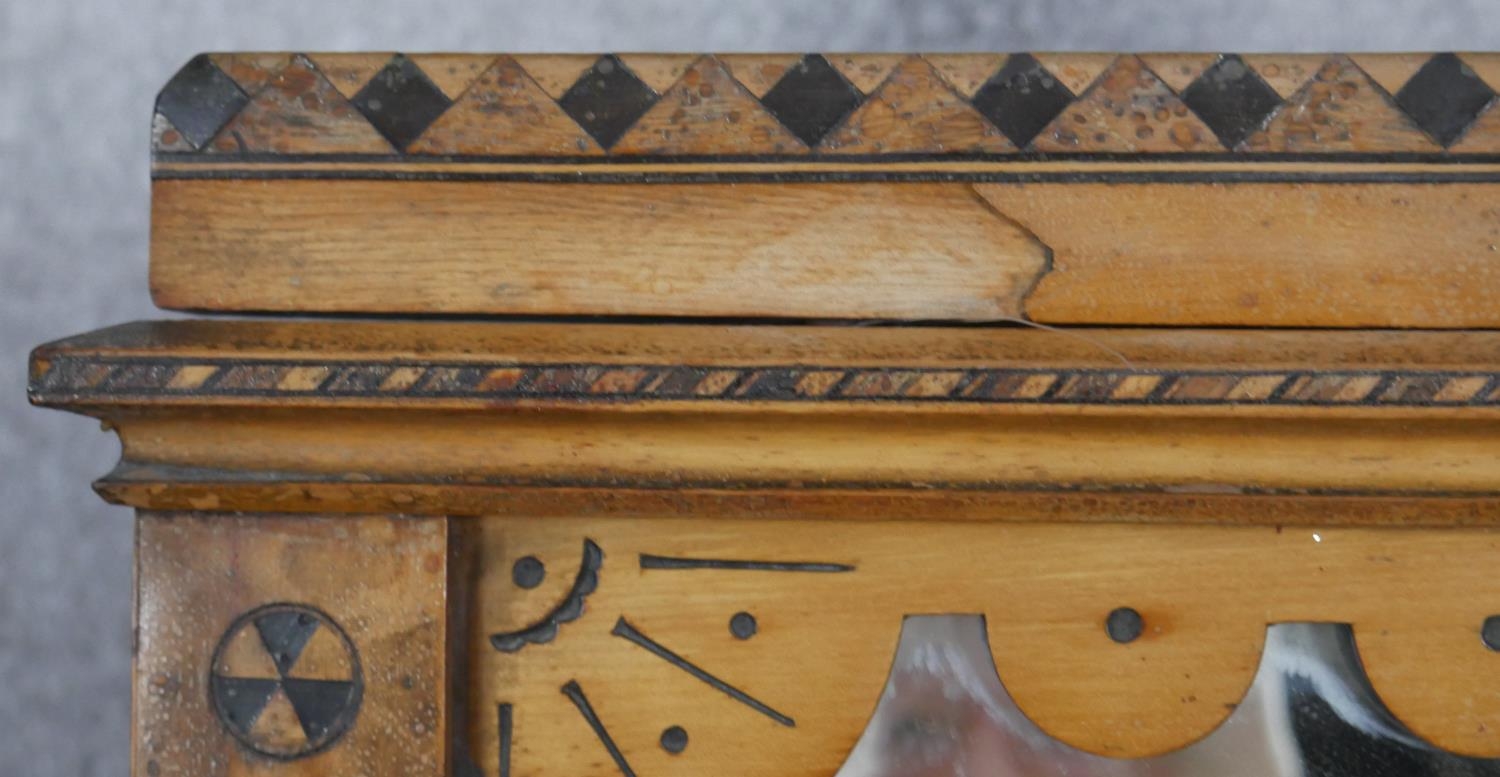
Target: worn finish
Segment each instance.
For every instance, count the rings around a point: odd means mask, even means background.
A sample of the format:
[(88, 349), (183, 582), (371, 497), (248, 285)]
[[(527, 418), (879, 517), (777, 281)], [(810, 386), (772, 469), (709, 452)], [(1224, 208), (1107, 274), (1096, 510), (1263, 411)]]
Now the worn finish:
[(1333, 186), (1193, 183), (1164, 186), (977, 184), (974, 189), (999, 211), (1009, 214), (1052, 249), (1053, 267), (1024, 302), (1034, 320), (1100, 324), (1290, 326), (1313, 324), (1348, 327), (1492, 327), (1499, 323), (1487, 301), (1500, 294), (1500, 220), (1495, 189), (1479, 184), (1415, 185), (1368, 183)]
[[(1293, 740), (1352, 725), (1323, 683), (1356, 690), (1389, 726), (1461, 755), (1500, 757), (1500, 602), (1488, 580), (1500, 553), (1500, 275), (1496, 274), (1500, 59), (1494, 55), (1066, 54), (409, 54), (384, 53), (199, 55), (165, 86), (153, 118), (153, 294), (165, 306), (216, 311), (498, 317), (480, 321), (177, 321), (127, 325), (43, 346), (32, 355), (30, 399), (99, 418), (122, 440), (121, 463), (95, 486), (105, 498), (139, 508), (134, 775), (288, 775), (832, 775), (866, 735), (917, 746), (965, 711), (951, 695), (895, 725), (876, 706), (909, 615), (967, 614), (980, 686), (1009, 697), (1045, 751), (1102, 753), (1104, 771), (1156, 768), (1134, 759), (1180, 750), (1225, 726), (1233, 711), (1285, 717)], [(1337, 636), (1342, 680), (1268, 661), (1270, 689), (1247, 697), (1270, 625), (1310, 621), (1348, 626), (1273, 631)], [(1375, 774), (1407, 768), (1418, 742), (1311, 756)]]
[[(448, 762), (447, 575), (446, 520), (376, 517), (304, 518), (158, 513), (142, 513), (137, 536), (138, 611), (135, 674), (135, 774), (165, 777), (204, 777), (247, 774), (313, 775), (348, 773), (444, 774)], [(262, 689), (267, 697), (247, 701), (243, 695)], [(298, 614), (311, 614), (312, 623), (298, 622)]]
[(309, 757), (334, 745), (356, 722), (365, 687), (358, 651), (341, 627), (329, 615), (303, 604), (275, 603), (258, 607), (237, 618), (222, 637), (212, 659), (210, 686), (214, 709), (227, 730), (248, 749), (273, 759), (292, 760)]
[(1494, 184), (1466, 182), (1215, 182), (1212, 174), (1197, 181), (1077, 182), (656, 183), (649, 186), (595, 183), (158, 180), (154, 185), (152, 289), (158, 303), (175, 308), (288, 311), (716, 316), (994, 321), (1023, 318), (1042, 323), (1359, 327), (1495, 327), (1500, 317), (1487, 301), (1500, 293), (1496, 246), (1500, 244)]
[[(802, 155), (832, 153), (965, 155), (1036, 152), (1147, 153), (1463, 152), (1485, 142), (1470, 131), (1492, 107), (1494, 54), (1385, 55), (1234, 55), (1018, 53), (962, 55), (601, 55), (469, 55), (461, 67), (432, 55), (371, 55), (351, 67), (350, 54), (213, 55), (194, 60), (170, 82), (158, 107), (159, 120), (174, 133), (155, 147), (163, 161), (184, 158), (180, 135), (192, 151), (312, 155), (357, 152), (407, 156), (538, 154), (542, 149), (483, 147), (483, 138), (528, 137), (538, 116), (550, 115), (594, 141), (555, 150), (559, 156)], [(390, 148), (356, 149), (334, 131), (307, 133), (293, 130), (289, 117), (326, 115), (343, 127), (347, 106), (328, 92), (351, 97), (399, 74), (402, 80), (443, 81), (443, 100), (413, 97), (366, 114), (375, 129), (403, 114), (403, 132), (380, 131), (392, 140)], [(221, 108), (206, 115), (184, 106), (178, 96), (226, 75), (232, 90), (214, 86)], [(486, 116), (462, 135), (432, 122), (451, 99), (460, 116), (479, 110)], [(273, 146), (233, 141), (248, 130), (283, 137)], [(306, 96), (305, 105), (293, 108), (284, 99)], [(497, 85), (511, 96), (497, 101)]]
[[(751, 500), (768, 491), (792, 494), (871, 492), (880, 499), (939, 486), (971, 493), (1017, 491), (1489, 498), (1494, 492), (1494, 340), (1489, 333), (1047, 332), (1020, 330), (668, 327), (407, 324), (380, 328), (302, 324), (236, 324), (233, 348), (202, 338), (225, 325), (166, 322), (44, 348), (35, 364), (35, 398), (95, 413), (119, 427), (126, 451), (118, 482), (168, 480), (193, 489), (203, 482), (402, 483), (412, 496), (475, 488), (698, 489), (725, 493), (721, 501)], [(341, 354), (348, 361), (320, 363), (322, 353)], [(887, 451), (872, 461), (865, 453), (875, 445)], [(1268, 512), (1259, 521), (1289, 520)]]
[[(1498, 656), (1480, 641), (1481, 615), (1496, 602), (1478, 582), (1500, 548), (1492, 529), (1416, 532), (1372, 529), (1080, 526), (1050, 524), (736, 523), (712, 520), (547, 520), (481, 518), (468, 543), (479, 610), (469, 613), (473, 629), (530, 622), (562, 593), (517, 591), (504, 573), (517, 553), (574, 566), (582, 537), (598, 543), (604, 555), (598, 587), (579, 619), (552, 642), (514, 653), (496, 652), (479, 636), (469, 647), (472, 760), (490, 770), (498, 757), (496, 703), (513, 705), (512, 771), (571, 769), (583, 774), (609, 774), (605, 749), (587, 733), (559, 687), (576, 681), (625, 761), (640, 774), (690, 774), (727, 763), (742, 775), (832, 774), (864, 727), (889, 667), (904, 614), (983, 613), (999, 677), (1024, 712), (1048, 733), (1093, 752), (1131, 758), (1178, 749), (1217, 728), (1240, 700), (1256, 671), (1267, 622), (1324, 621), (1351, 623), (1367, 672), (1384, 703), (1423, 737), (1460, 753), (1495, 755), (1500, 744), (1484, 724), (1497, 714), (1489, 688)], [(637, 568), (641, 555), (730, 558), (748, 554), (759, 558), (846, 564), (851, 571), (825, 575), (742, 568)], [(723, 621), (747, 601), (754, 602), (759, 629), (748, 642), (723, 629)], [(1123, 601), (1137, 614), (1133, 639), (1112, 639), (1104, 620)], [(677, 758), (659, 746), (662, 729), (691, 720), (691, 746)]]
[[(317, 307), (348, 312), (375, 308), (412, 313), (493, 312), (548, 314), (829, 317), (834, 318), (993, 319), (1022, 316), (1024, 297), (1047, 268), (1047, 248), (962, 185), (928, 184), (874, 187), (753, 185), (712, 187), (603, 185), (584, 188), (510, 183), (423, 183), (341, 182), (159, 181), (155, 185), (152, 286), (157, 300), (166, 306), (248, 310), (295, 310), (309, 294), (325, 301)], [(351, 277), (347, 261), (357, 254), (362, 270)]]
[(166, 308), (236, 311), (807, 318), (986, 321), (1024, 319), (1047, 324), (1461, 328), (1500, 326), (1490, 298), (1500, 293), (1490, 268), (1500, 236), (1493, 205), (1500, 169), (1495, 55), (1016, 55), (467, 55), (462, 61), (430, 55), (243, 55), (194, 59), (163, 91), (155, 126), (152, 294)]

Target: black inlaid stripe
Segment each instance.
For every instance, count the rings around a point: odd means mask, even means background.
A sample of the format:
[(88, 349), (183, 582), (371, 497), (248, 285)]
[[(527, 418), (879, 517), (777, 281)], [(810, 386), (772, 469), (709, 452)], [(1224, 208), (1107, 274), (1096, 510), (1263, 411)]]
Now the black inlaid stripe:
[(187, 152), (157, 152), (152, 159), (159, 163), (195, 163), (211, 166), (264, 163), (295, 165), (322, 163), (362, 163), (415, 165), (438, 164), (508, 164), (579, 166), (651, 165), (656, 166), (745, 163), (826, 164), (939, 163), (983, 162), (1006, 163), (1106, 162), (1113, 163), (1174, 163), (1227, 162), (1425, 164), (1460, 166), (1467, 164), (1500, 164), (1500, 153), (1410, 152), (1349, 152), (1333, 151), (1287, 152), (1224, 151), (1214, 152), (1025, 152), (1013, 153), (957, 152), (936, 154), (928, 152), (856, 154), (702, 154), (582, 156), (578, 155), (421, 155), (334, 153), (283, 154), (270, 152), (216, 153), (209, 155)]
[(617, 622), (611, 633), (635, 644), (737, 701), (787, 727), (795, 727), (795, 720), (713, 675), (662, 645), (649, 638), (621, 617)]
[(498, 777), (511, 777), (511, 752), (513, 732), (513, 706), (509, 703), (499, 703), (498, 708), (498, 734), (499, 738)]
[(668, 557), (641, 553), (639, 566), (643, 569), (692, 570), (704, 569), (791, 572), (835, 573), (854, 571), (855, 566), (838, 563), (763, 561)]
[(1379, 170), (1324, 172), (1305, 170), (1065, 171), (949, 172), (945, 171), (853, 170), (848, 171), (706, 172), (597, 173), (584, 170), (552, 173), (520, 172), (391, 171), (374, 168), (362, 170), (260, 170), (254, 169), (156, 170), (151, 176), (156, 180), (326, 180), (462, 182), (697, 184), (782, 183), (1042, 183), (1073, 184), (1104, 183), (1141, 184), (1240, 183), (1305, 183), (1340, 184), (1403, 183), (1429, 184), (1458, 183), (1500, 183), (1500, 171), (1420, 171), (1400, 172)]
[(570, 699), (608, 752), (621, 772), (626, 777), (636, 777), (633, 770), (618, 747), (610, 736), (599, 717), (576, 680), (571, 680), (561, 688), (561, 692)]

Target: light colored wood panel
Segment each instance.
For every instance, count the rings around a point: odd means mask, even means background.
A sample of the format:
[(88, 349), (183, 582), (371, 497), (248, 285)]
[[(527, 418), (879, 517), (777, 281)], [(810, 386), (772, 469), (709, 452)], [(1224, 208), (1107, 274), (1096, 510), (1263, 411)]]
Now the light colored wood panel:
[[(1312, 79), (1287, 98), (1287, 102), (1261, 131), (1253, 133), (1244, 143), (1245, 148), (1259, 152), (1381, 152), (1402, 151), (1437, 152), (1441, 150), (1394, 101), (1345, 55), (1334, 55), (1319, 68)], [(1389, 59), (1376, 59), (1382, 71), (1397, 64)]]
[[(275, 774), (291, 776), (357, 773), (445, 774), (448, 758), (447, 702), (447, 521), (440, 518), (347, 517), (334, 520), (305, 517), (143, 513), (137, 535), (138, 610), (135, 667), (134, 757), (138, 774), (166, 777), (223, 777), (266, 773), (265, 764), (276, 763)], [(297, 710), (284, 704), (255, 717), (252, 740), (259, 746), (288, 748), (280, 762), (248, 750), (217, 717), (212, 675), (235, 678), (260, 674), (237, 662), (211, 667), (217, 642), (244, 629), (259, 638), (253, 612), (272, 604), (319, 610), (347, 637), (357, 674), (348, 666), (307, 667), (305, 673), (318, 680), (330, 672), (357, 678), (362, 686), (349, 728), (317, 753), (294, 752), (308, 740)], [(293, 655), (288, 676), (301, 677), (302, 655)]]
[(1500, 223), (1494, 191), (1483, 185), (1346, 184), (1335, 186), (1239, 184), (1184, 184), (1130, 187), (1102, 184), (1030, 185), (976, 184), (979, 193), (1053, 249), (1054, 268), (1027, 299), (1027, 314), (1043, 322), (1187, 325), (1387, 327), (1492, 327), (1500, 323), (1493, 301), (1500, 293)]
[(170, 308), (478, 313), (991, 319), (1017, 315), (1022, 297), (1045, 267), (1045, 249), (961, 185), (796, 186), (475, 184), (281, 181), (159, 181), (154, 184), (152, 288), (156, 302)]
[(382, 511), (421, 515), (499, 515), (530, 518), (577, 517), (634, 518), (667, 516), (761, 521), (852, 520), (1102, 523), (1158, 523), (1191, 525), (1352, 526), (1423, 528), (1500, 526), (1500, 497), (1485, 495), (1434, 497), (1395, 495), (1371, 496), (1215, 493), (1212, 489), (1130, 492), (999, 489), (942, 490), (926, 488), (679, 487), (671, 490), (613, 485), (606, 489), (569, 486), (381, 481), (352, 482), (295, 478), (269, 483), (256, 474), (197, 469), (192, 472), (127, 464), (94, 485), (106, 501), (145, 509), (370, 513)]
[(221, 129), (211, 144), (212, 151), (222, 153), (281, 153), (307, 145), (314, 145), (324, 152), (382, 154), (392, 152), (392, 146), (305, 56), (293, 56), (291, 63), (276, 73), (235, 118)]
[(1046, 152), (1074, 152), (1084, 148), (1116, 153), (1172, 153), (1218, 151), (1222, 146), (1211, 131), (1166, 84), (1136, 56), (1120, 56), (1091, 88), (1056, 117), (1031, 144), (1036, 150)]
[[(1399, 719), (1444, 749), (1479, 755), (1500, 754), (1500, 736), (1483, 724), (1498, 713), (1492, 679), (1499, 657), (1476, 638), (1483, 618), (1500, 610), (1500, 599), (1481, 582), (1500, 551), (1495, 532), (1029, 525), (779, 524), (728, 525), (709, 521), (482, 520), (469, 527), (474, 608), (469, 620), (469, 742), (477, 762), (493, 772), (498, 760), (496, 705), (513, 704), (513, 771), (541, 774), (560, 762), (584, 774), (611, 774), (615, 767), (559, 689), (576, 680), (627, 760), (641, 773), (688, 774), (731, 762), (742, 775), (827, 775), (837, 768), (867, 720), (889, 667), (902, 615), (967, 612), (984, 615), (999, 676), (1025, 713), (1052, 735), (1093, 752), (1133, 758), (1174, 750), (1211, 732), (1230, 716), (1256, 672), (1266, 624), (1285, 621), (1348, 622), (1355, 628), (1368, 673)], [(499, 652), (488, 637), (542, 621), (555, 597), (518, 594), (509, 572), (521, 555), (536, 555), (560, 581), (550, 593), (558, 597), (576, 577), (587, 539), (602, 551), (597, 588), (585, 598), (581, 618), (560, 623), (553, 639)], [(794, 721), (789, 727), (701, 682), (618, 634), (621, 618), (639, 633)], [(699, 559), (844, 564), (853, 569), (835, 573), (645, 568), (641, 554)], [(1124, 645), (1108, 639), (1103, 623), (1111, 609), (1129, 606), (1144, 614), (1143, 637)], [(670, 757), (656, 745), (661, 731), (674, 724), (689, 729), (690, 745), (682, 756)], [(741, 610), (755, 615), (760, 629), (749, 641), (732, 637), (728, 619)]]
[(706, 413), (641, 412), (612, 414), (503, 408), (423, 414), (419, 428), (412, 413), (388, 410), (320, 408), (312, 412), (281, 410), (222, 412), (189, 408), (110, 416), (125, 444), (127, 461), (138, 464), (363, 479), (384, 473), (421, 480), (448, 479), (602, 487), (761, 486), (826, 487), (1019, 487), (1047, 483), (1072, 488), (1138, 488), (1241, 493), (1265, 490), (1312, 490), (1365, 493), (1492, 494), (1500, 453), (1494, 419), (1441, 419), (1415, 425), (1406, 419), (1329, 419), (1313, 425), (1303, 418), (1171, 418), (1160, 414), (1127, 422), (1116, 418), (1055, 414), (864, 413), (854, 410), (836, 415), (780, 414), (753, 411)]
[(461, 95), (407, 148), (411, 154), (533, 154), (537, 155), (601, 153), (598, 146), (579, 125), (562, 110), (521, 68), (513, 58), (503, 56), (493, 60), (481, 74), (467, 82)]
[(636, 72), (662, 95), (610, 148), (612, 153), (628, 155), (685, 154), (690, 155), (725, 153), (755, 155), (805, 152), (806, 147), (713, 57), (683, 58), (671, 56), (640, 55), (626, 60), (629, 67), (645, 66)]
[(1014, 145), (957, 92), (932, 65), (922, 58), (914, 56), (903, 60), (866, 100), (821, 141), (820, 150), (831, 153), (852, 154), (912, 153), (931, 148), (960, 153), (991, 152), (1014, 152)]
[(1000, 319), (1024, 313), (1046, 323), (1378, 327), (1488, 327), (1500, 322), (1488, 301), (1500, 287), (1492, 256), (1500, 239), (1491, 190), (1485, 184), (973, 184), (984, 200), (970, 196), (968, 184), (612, 185), (351, 182), (157, 181), (152, 288), (160, 305), (177, 308), (476, 313)]

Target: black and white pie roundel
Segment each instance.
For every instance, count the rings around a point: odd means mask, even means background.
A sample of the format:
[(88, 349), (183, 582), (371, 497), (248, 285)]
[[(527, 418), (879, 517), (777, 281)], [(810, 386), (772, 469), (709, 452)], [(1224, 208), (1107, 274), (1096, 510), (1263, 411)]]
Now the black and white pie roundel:
[(294, 759), (312, 755), (334, 744), (353, 724), (359, 711), (363, 686), (357, 651), (345, 633), (328, 615), (310, 606), (297, 604), (272, 604), (244, 613), (231, 624), (217, 647), (212, 664), (211, 691), (213, 707), (226, 729), (243, 745), (256, 753), (278, 759)]

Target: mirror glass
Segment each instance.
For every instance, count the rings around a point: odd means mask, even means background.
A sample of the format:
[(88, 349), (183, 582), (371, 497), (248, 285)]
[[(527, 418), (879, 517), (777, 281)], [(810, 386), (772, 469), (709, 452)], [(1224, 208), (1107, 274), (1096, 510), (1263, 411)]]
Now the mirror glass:
[(989, 648), (982, 615), (937, 615), (907, 617), (889, 680), (870, 723), (839, 773), (840, 777), (1493, 777), (1500, 777), (1500, 762), (1455, 756), (1431, 747), (1406, 730), (1381, 704), (1363, 674), (1350, 628), (1340, 624), (1289, 623), (1270, 626), (1262, 661), (1252, 687), (1230, 718), (1209, 736), (1178, 751), (1142, 760), (1119, 760), (1089, 754), (1056, 741), (1025, 717), (1001, 684)]

